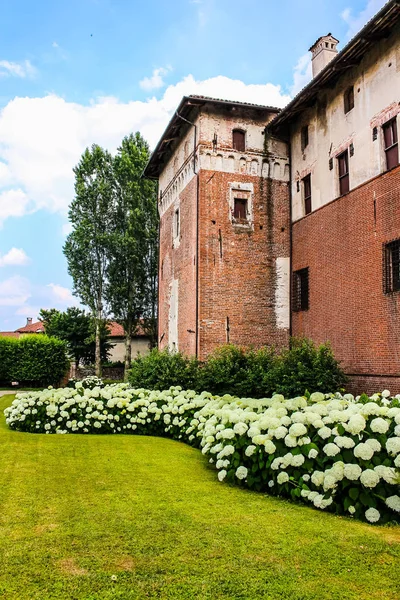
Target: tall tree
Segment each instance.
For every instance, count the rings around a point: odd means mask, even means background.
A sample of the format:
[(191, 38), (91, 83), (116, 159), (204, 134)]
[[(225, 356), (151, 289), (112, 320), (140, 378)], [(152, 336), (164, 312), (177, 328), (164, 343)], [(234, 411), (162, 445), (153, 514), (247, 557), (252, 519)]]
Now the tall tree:
[[(44, 325), (46, 334), (51, 337), (56, 337), (66, 342), (70, 356), (75, 362), (78, 367), (80, 363), (91, 364), (95, 361), (95, 325), (92, 316), (84, 311), (76, 307), (70, 307), (64, 312), (55, 309), (41, 310), (39, 316)], [(113, 346), (110, 342), (108, 337), (109, 333), (106, 323), (102, 323), (100, 334), (101, 360), (104, 362), (108, 359), (109, 352)]]
[(82, 303), (90, 308), (95, 322), (95, 355), (96, 375), (101, 376), (101, 350), (100, 339), (101, 329), (105, 314), (104, 300), (109, 254), (108, 250), (111, 220), (115, 195), (112, 159), (111, 155), (99, 146), (94, 144), (91, 148), (85, 150), (78, 165), (74, 168), (75, 178), (75, 197), (70, 206), (69, 219), (73, 228), (64, 245), (64, 250), (68, 263), (68, 270), (73, 280), (74, 288), (74, 294), (80, 298)]
[(116, 202), (114, 208), (110, 241), (107, 277), (106, 297), (115, 319), (123, 325), (125, 334), (125, 379), (131, 363), (131, 342), (133, 336), (141, 326), (148, 332), (155, 330), (157, 294), (158, 228), (157, 196), (155, 183), (141, 177), (150, 155), (148, 144), (138, 132), (124, 138), (114, 159), (114, 173), (116, 185)]

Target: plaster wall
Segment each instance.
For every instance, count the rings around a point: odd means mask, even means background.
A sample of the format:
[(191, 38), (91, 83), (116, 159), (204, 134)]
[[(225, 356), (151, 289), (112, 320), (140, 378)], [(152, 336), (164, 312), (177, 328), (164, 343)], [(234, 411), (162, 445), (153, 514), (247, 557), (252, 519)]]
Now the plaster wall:
[[(359, 65), (344, 72), (342, 76), (333, 89), (322, 90), (315, 105), (302, 113), (292, 126), (291, 135), (292, 159), (292, 220), (296, 221), (305, 215), (303, 186), (301, 181), (306, 175), (311, 174), (312, 204), (313, 211), (340, 196), (337, 155), (349, 148), (349, 169), (350, 191), (386, 170), (386, 166), (382, 125), (395, 116), (400, 127), (400, 26), (387, 39), (376, 43), (373, 51), (366, 55)], [(345, 115), (344, 111), (344, 93), (350, 86), (354, 86), (354, 108)], [(309, 143), (303, 151), (301, 142), (301, 129), (307, 125), (309, 129)], [(373, 141), (373, 130), (377, 127), (377, 139)], [(353, 143), (354, 155), (350, 156), (350, 147)]]

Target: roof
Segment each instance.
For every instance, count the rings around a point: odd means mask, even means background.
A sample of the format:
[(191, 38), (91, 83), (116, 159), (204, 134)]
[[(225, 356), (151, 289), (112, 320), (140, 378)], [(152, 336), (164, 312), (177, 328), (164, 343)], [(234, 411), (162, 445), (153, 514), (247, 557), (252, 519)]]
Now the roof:
[(182, 131), (187, 129), (191, 124), (199, 108), (206, 104), (210, 104), (218, 106), (227, 106), (252, 109), (260, 111), (279, 113), (280, 109), (275, 107), (261, 105), (244, 102), (239, 102), (213, 98), (199, 95), (192, 95), (188, 96), (184, 96), (152, 154), (144, 172), (144, 176), (151, 179), (157, 179), (168, 161), (176, 142), (181, 136)]
[(27, 325), (16, 330), (16, 333), (44, 333), (44, 327), (43, 322), (40, 321), (28, 324)]
[[(122, 325), (114, 321), (111, 321), (108, 323), (109, 337), (125, 337), (125, 335), (124, 330)], [(139, 325), (137, 332), (136, 331), (135, 336), (146, 336), (146, 334), (143, 330), (143, 328)]]
[(19, 336), (21, 335), (17, 332), (13, 332), (5, 331), (4, 332), (0, 332), (0, 337), (17, 338), (21, 337)]
[(268, 130), (274, 133), (287, 134), (288, 123), (302, 111), (314, 104), (319, 92), (326, 87), (334, 87), (336, 82), (347, 69), (358, 65), (366, 53), (373, 48), (377, 42), (389, 36), (393, 29), (399, 21), (400, 15), (400, 0), (390, 0), (329, 63), (272, 121), (267, 126)]

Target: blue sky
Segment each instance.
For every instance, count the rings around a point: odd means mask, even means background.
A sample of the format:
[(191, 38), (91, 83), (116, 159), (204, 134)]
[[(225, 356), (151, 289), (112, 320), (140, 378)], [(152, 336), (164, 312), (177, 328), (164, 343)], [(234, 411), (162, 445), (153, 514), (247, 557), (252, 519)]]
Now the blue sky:
[(73, 196), (73, 168), (85, 147), (96, 142), (114, 151), (125, 134), (138, 130), (154, 145), (183, 94), (192, 93), (283, 106), (310, 78), (308, 47), (321, 35), (331, 32), (344, 44), (384, 4), (384, 0), (281, 0), (277, 2), (270, 0), (150, 0), (146, 2), (133, 0), (2, 0), (0, 27), (0, 330), (13, 330), (25, 323), (26, 316), (36, 318), (39, 308), (53, 306), (62, 309), (79, 301), (71, 295), (72, 285), (61, 249), (68, 229), (67, 207)]

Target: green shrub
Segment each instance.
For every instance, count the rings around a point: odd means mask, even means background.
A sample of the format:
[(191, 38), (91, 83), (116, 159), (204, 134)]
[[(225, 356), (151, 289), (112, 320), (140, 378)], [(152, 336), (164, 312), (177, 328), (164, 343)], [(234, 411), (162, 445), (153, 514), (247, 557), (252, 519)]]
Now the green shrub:
[(132, 366), (129, 375), (129, 383), (134, 387), (163, 390), (175, 385), (180, 385), (188, 389), (197, 389), (198, 363), (197, 359), (193, 358), (188, 358), (178, 352), (170, 352), (167, 350), (160, 351), (153, 349), (147, 356), (139, 356), (132, 362)]
[(276, 359), (273, 350), (266, 348), (257, 351), (249, 350), (233, 345), (224, 345), (213, 352), (199, 370), (198, 385), (199, 391), (205, 390), (219, 395), (230, 394), (242, 397), (261, 397), (265, 395), (265, 387), (271, 372), (271, 368)]
[(132, 364), (129, 380), (132, 386), (163, 390), (175, 385), (200, 392), (205, 391), (220, 395), (229, 394), (241, 397), (264, 398), (277, 393), (292, 397), (302, 395), (307, 391), (311, 392), (318, 391), (325, 393), (342, 390), (346, 380), (345, 376), (329, 345), (325, 344), (317, 347), (311, 341), (303, 339), (292, 339), (290, 349), (278, 354), (272, 348), (263, 348), (259, 350), (251, 350), (233, 345), (224, 345), (214, 351), (204, 363), (185, 357), (179, 353), (171, 353), (167, 350), (160, 352), (156, 349), (146, 356), (139, 356)]
[(51, 385), (57, 385), (63, 378), (69, 365), (65, 343), (57, 338), (50, 338), (44, 335), (26, 335), (18, 339), (0, 338), (0, 380), (7, 383), (17, 381), (21, 384), (31, 384), (44, 386)]
[(273, 374), (271, 378), (272, 393), (279, 393), (287, 397), (302, 395), (307, 391), (311, 392), (318, 391), (324, 393), (342, 390), (346, 382), (346, 377), (338, 362), (335, 358), (329, 344), (323, 344), (318, 347), (310, 340), (293, 338), (290, 349), (284, 351), (274, 365)]

